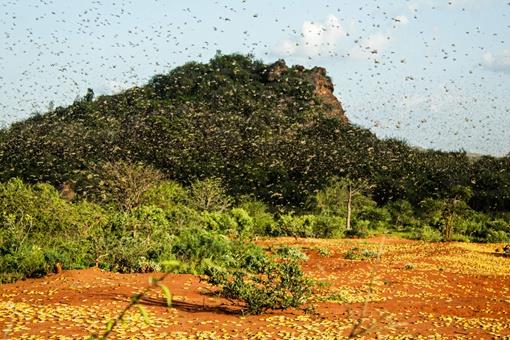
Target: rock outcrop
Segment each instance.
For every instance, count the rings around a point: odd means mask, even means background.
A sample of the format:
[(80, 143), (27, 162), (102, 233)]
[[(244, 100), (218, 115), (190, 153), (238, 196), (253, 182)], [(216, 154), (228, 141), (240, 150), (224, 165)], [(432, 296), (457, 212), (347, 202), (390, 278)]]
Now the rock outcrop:
[[(322, 67), (315, 67), (310, 70), (306, 70), (302, 65), (297, 65), (293, 67), (299, 72), (302, 73), (304, 78), (313, 84), (314, 88), (314, 94), (320, 99), (327, 109), (327, 114), (339, 118), (342, 122), (349, 123), (341, 103), (334, 94), (334, 87), (332, 81), (327, 75), (326, 69)], [(284, 60), (280, 59), (268, 67), (265, 74), (265, 80), (268, 82), (272, 82), (279, 81), (284, 74), (288, 72), (289, 69)]]
[(340, 118), (343, 122), (347, 123), (348, 121), (341, 103), (338, 99), (334, 94), (334, 88), (333, 84), (331, 80), (327, 75), (326, 69), (322, 67), (314, 67), (309, 75), (314, 86), (314, 91), (315, 95), (321, 99), (328, 109), (328, 114), (332, 116)]

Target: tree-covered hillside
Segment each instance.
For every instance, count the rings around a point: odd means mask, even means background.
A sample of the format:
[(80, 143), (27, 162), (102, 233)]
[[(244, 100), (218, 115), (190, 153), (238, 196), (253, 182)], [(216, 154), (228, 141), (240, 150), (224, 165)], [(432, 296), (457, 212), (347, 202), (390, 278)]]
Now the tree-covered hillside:
[(371, 183), (371, 195), (380, 204), (406, 199), (417, 207), (425, 198), (454, 199), (459, 187), (470, 189), (469, 203), (472, 208), (482, 211), (510, 211), (510, 157), (496, 158), (485, 156), (473, 161), (463, 152), (419, 151), (398, 140), (381, 140), (368, 130), (348, 123), (339, 102), (331, 98), (332, 84), (322, 68), (307, 70), (300, 66), (288, 67), (280, 61), (268, 66), (248, 56), (219, 54), (206, 64), (192, 62), (155, 77), (145, 86), (132, 88), (116, 95), (95, 97), (92, 90), (69, 107), (59, 107), (50, 112), (38, 115), (0, 131), (0, 182), (17, 176), (28, 182), (49, 182), (56, 186), (70, 182), (81, 197), (93, 194), (96, 184), (102, 181), (97, 170), (103, 162), (125, 161), (153, 166), (169, 178), (185, 184), (204, 178), (219, 177), (235, 197), (250, 194), (275, 206), (306, 210), (309, 198), (336, 176), (363, 179)]

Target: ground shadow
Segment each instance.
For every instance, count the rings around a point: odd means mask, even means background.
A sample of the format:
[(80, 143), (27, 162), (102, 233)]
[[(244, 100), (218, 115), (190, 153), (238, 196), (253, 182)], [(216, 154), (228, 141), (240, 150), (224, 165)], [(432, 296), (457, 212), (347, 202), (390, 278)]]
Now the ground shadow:
[(510, 253), (505, 253), (493, 252), (495, 253), (490, 253), (494, 256), (499, 257), (510, 258)]
[[(192, 302), (173, 300), (172, 303), (172, 307), (182, 311), (194, 313), (207, 312), (219, 314), (236, 315), (242, 315), (242, 310), (239, 306), (227, 305), (223, 304), (210, 306), (204, 302), (201, 303), (197, 302)], [(139, 303), (143, 305), (152, 306), (167, 307), (166, 299), (160, 298), (142, 297)]]
[[(232, 304), (226, 305), (228, 304), (209, 305), (205, 302), (205, 297), (215, 296), (209, 292), (207, 293), (202, 293), (204, 299), (202, 302), (198, 302), (175, 300), (172, 301), (172, 308), (193, 313), (208, 312), (221, 314), (234, 315), (242, 315), (243, 310), (242, 310), (241, 306), (237, 306)], [(109, 291), (105, 291), (103, 292), (96, 292), (87, 294), (89, 298), (100, 300), (109, 300), (125, 302), (129, 302), (133, 295), (125, 292), (120, 292), (116, 293)], [(166, 301), (163, 297), (159, 298), (154, 298), (147, 296), (143, 296), (139, 302), (141, 305), (161, 307), (167, 307)]]

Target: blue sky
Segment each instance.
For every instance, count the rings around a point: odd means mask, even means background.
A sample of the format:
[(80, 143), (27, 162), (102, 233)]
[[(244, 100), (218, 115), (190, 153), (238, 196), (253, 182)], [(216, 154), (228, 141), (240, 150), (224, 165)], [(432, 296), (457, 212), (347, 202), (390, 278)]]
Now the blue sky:
[(0, 4), (0, 124), (5, 125), (28, 116), (35, 111), (44, 111), (52, 101), (57, 105), (67, 105), (91, 87), (98, 93), (114, 93), (133, 85), (142, 84), (157, 73), (163, 73), (190, 60), (207, 61), (218, 51), (250, 53), (267, 63), (283, 57), (290, 64), (326, 67), (335, 84), (335, 92), (344, 105), (351, 122), (367, 127), (382, 137), (397, 137), (417, 146), (502, 155), (510, 152), (510, 0), (299, 1), (270, 1), (264, 0), (212, 1), (134, 0), (130, 1), (8, 0)]

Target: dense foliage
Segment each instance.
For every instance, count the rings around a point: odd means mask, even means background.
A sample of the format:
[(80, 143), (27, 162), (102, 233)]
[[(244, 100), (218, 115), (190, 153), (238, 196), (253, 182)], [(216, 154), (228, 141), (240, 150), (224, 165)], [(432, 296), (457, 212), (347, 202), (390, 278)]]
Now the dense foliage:
[(333, 237), (363, 237), (373, 233), (391, 231), (408, 237), (434, 241), (510, 242), (510, 157), (497, 158), (486, 156), (471, 159), (465, 152), (445, 152), (415, 149), (398, 140), (381, 140), (367, 130), (348, 123), (328, 113), (328, 108), (315, 93), (309, 70), (294, 65), (276, 78), (268, 76), (269, 66), (242, 55), (218, 55), (207, 64), (190, 63), (153, 78), (146, 86), (131, 89), (117, 95), (94, 98), (92, 91), (69, 107), (56, 109), (0, 131), (0, 282), (39, 276), (59, 269), (97, 267), (120, 272), (172, 271), (205, 275), (220, 288), (224, 296), (242, 301), (249, 313), (300, 305), (309, 294), (309, 285), (294, 257), (271, 254), (248, 241), (255, 236)]
[[(96, 267), (124, 273), (162, 271), (205, 275), (211, 283), (219, 286), (219, 293), (228, 298), (242, 303), (247, 313), (259, 313), (269, 309), (282, 309), (301, 306), (310, 295), (310, 283), (303, 274), (298, 262), (292, 257), (274, 256), (247, 240), (255, 234), (254, 226), (258, 217), (252, 216), (242, 208), (225, 209), (221, 206), (207, 210), (197, 210), (203, 195), (209, 193), (212, 186), (220, 196), (230, 200), (221, 187), (219, 181), (211, 179), (195, 183), (189, 191), (174, 182), (165, 181), (155, 184), (140, 194), (142, 198), (140, 204), (128, 210), (115, 204), (102, 206), (84, 201), (72, 203), (60, 197), (58, 191), (49, 184), (27, 185), (17, 178), (0, 185), (0, 284), (28, 277), (36, 277), (64, 269)], [(139, 165), (132, 165), (132, 171), (140, 170)], [(120, 179), (117, 186), (121, 187), (126, 184)], [(250, 201), (251, 205), (262, 204)]]
[[(235, 270), (241, 275), (253, 275), (271, 264), (264, 251), (248, 241), (255, 236), (333, 237), (360, 236), (390, 231), (409, 237), (431, 241), (452, 240), (490, 242), (510, 242), (510, 228), (507, 214), (497, 217), (472, 210), (460, 195), (450, 199), (425, 199), (416, 210), (408, 201), (401, 200), (379, 207), (366, 192), (360, 193), (352, 200), (352, 230), (346, 228), (346, 200), (333, 198), (347, 196), (346, 179), (335, 179), (325, 188), (309, 198), (309, 211), (301, 214), (287, 211), (272, 212), (266, 204), (250, 197), (244, 197), (236, 203), (224, 190), (219, 179), (209, 179), (195, 182), (188, 189), (173, 181), (161, 180), (147, 187), (145, 191), (132, 194), (140, 197), (139, 204), (127, 210), (114, 199), (101, 205), (85, 200), (71, 202), (49, 184), (26, 185), (19, 179), (12, 179), (0, 185), (0, 280), (6, 282), (25, 277), (36, 277), (54, 271), (59, 266), (63, 269), (97, 267), (120, 272), (147, 272), (161, 270), (186, 273), (205, 274), (211, 267)], [(216, 205), (203, 206), (204, 198), (209, 196), (216, 198)], [(118, 184), (110, 183), (112, 190), (125, 185), (124, 179), (118, 179)], [(134, 164), (131, 171), (140, 170), (140, 164)], [(274, 267), (275, 272), (283, 268)]]
[(166, 176), (183, 184), (210, 177), (222, 178), (230, 194), (237, 196), (249, 194), (272, 205), (301, 210), (306, 209), (306, 199), (325, 186), (332, 177), (363, 178), (374, 184), (373, 197), (378, 204), (404, 199), (417, 206), (426, 198), (448, 199), (452, 197), (456, 186), (466, 186), (472, 191), (469, 206), (479, 211), (496, 212), (510, 211), (510, 158), (482, 157), (474, 160), (462, 152), (445, 152), (415, 149), (398, 140), (380, 140), (367, 130), (328, 115), (328, 108), (315, 94), (309, 71), (299, 66), (291, 67), (276, 80), (267, 76), (269, 66), (247, 56), (219, 54), (207, 64), (190, 62), (163, 75), (157, 75), (145, 86), (132, 88), (118, 95), (94, 97), (92, 91), (67, 108), (60, 107), (0, 131), (0, 180), (5, 181), (15, 176), (32, 183), (43, 181), (59, 186), (68, 181), (75, 183), (77, 193), (88, 198), (95, 186), (97, 177), (102, 163), (118, 161), (142, 162), (153, 167)]

